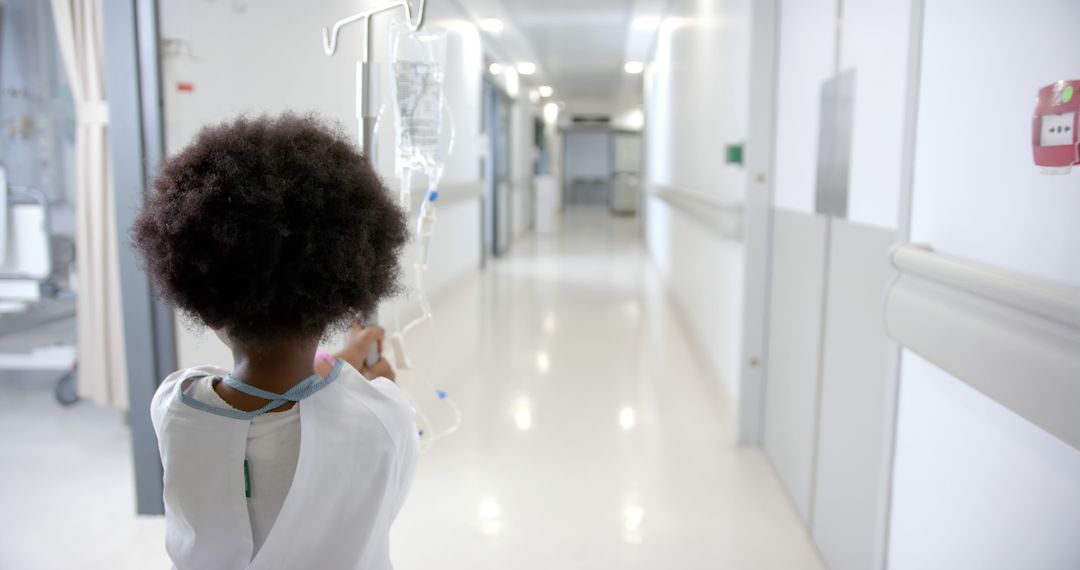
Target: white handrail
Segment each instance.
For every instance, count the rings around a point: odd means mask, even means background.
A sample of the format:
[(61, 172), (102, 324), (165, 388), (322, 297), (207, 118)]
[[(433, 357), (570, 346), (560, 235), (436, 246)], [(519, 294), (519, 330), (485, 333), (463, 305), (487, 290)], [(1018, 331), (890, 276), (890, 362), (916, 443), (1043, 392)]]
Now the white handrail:
[(891, 261), (900, 272), (886, 298), (885, 320), (888, 333), (898, 343), (1079, 450), (1080, 446), (1080, 289), (936, 253), (926, 248), (907, 245), (894, 248)]
[(743, 202), (725, 202), (714, 196), (700, 192), (691, 191), (676, 187), (650, 184), (650, 194), (676, 208), (687, 215), (700, 221), (716, 232), (720, 233), (723, 238), (738, 241), (743, 238), (743, 228), (744, 206)]
[(905, 245), (896, 247), (892, 254), (893, 263), (900, 271), (912, 274), (1027, 311), (1080, 328), (1080, 289), (1031, 277), (936, 253), (925, 247)]

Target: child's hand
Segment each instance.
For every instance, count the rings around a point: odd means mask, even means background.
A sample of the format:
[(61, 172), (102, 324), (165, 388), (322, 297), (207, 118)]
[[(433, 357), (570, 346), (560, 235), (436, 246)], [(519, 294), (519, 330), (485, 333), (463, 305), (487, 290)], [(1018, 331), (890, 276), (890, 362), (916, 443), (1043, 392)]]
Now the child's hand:
[[(344, 346), (337, 356), (347, 362), (369, 379), (384, 377), (391, 380), (395, 380), (395, 372), (386, 359), (382, 357), (382, 343), (385, 336), (385, 330), (377, 325), (363, 326), (357, 323), (352, 325), (345, 334), (344, 341)], [(380, 356), (377, 362), (370, 367), (366, 365), (367, 357), (376, 346)]]
[(344, 334), (344, 344), (340, 353), (340, 357), (350, 363), (355, 369), (360, 370), (364, 367), (366, 358), (377, 345), (379, 354), (382, 354), (382, 341), (385, 335), (385, 329), (376, 325), (364, 326), (355, 322)]
[(359, 370), (369, 380), (381, 377), (394, 381), (396, 376), (395, 371), (386, 359), (381, 356), (373, 366)]

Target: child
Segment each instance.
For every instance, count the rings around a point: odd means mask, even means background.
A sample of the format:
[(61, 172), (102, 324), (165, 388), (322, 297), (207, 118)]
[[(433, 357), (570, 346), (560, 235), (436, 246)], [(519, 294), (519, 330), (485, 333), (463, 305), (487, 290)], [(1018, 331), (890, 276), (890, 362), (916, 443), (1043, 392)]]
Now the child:
[(370, 165), (341, 134), (331, 131), (311, 117), (286, 116), (236, 120), (204, 129), (190, 146), (164, 164), (132, 232), (145, 269), (164, 298), (217, 333), (234, 354), (232, 371), (209, 366), (178, 371), (166, 378), (153, 399), (151, 411), (163, 464), (167, 551), (177, 569), (390, 569), (388, 532), (410, 486), (418, 453), (417, 429), (411, 406), (392, 380), (394, 372), (383, 358), (369, 368), (363, 365), (370, 349), (383, 338), (381, 328), (352, 326), (346, 333), (346, 347), (333, 357), (316, 351), (320, 340), (329, 331), (345, 329), (397, 289), (397, 257), (408, 235), (404, 219)]

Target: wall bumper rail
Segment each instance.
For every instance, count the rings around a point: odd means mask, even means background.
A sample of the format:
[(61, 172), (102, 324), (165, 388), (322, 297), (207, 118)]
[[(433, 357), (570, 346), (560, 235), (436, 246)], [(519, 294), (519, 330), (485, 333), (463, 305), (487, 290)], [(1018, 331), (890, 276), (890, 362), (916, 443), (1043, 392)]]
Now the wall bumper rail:
[(649, 194), (704, 225), (724, 239), (735, 241), (742, 241), (744, 237), (744, 204), (741, 202), (727, 203), (712, 195), (701, 192), (686, 190), (678, 187), (650, 184)]
[(936, 253), (927, 247), (905, 245), (894, 248), (891, 262), (900, 271), (886, 298), (886, 325), (891, 338), (1075, 448), (1080, 449), (1080, 288), (1059, 284)]

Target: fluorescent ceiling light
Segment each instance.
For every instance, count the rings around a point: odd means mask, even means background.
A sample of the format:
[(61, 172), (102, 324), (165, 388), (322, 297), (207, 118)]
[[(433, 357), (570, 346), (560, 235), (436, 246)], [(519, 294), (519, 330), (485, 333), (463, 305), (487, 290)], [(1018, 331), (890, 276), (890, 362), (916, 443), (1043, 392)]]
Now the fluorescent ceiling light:
[(624, 68), (624, 72), (631, 74), (641, 74), (644, 70), (644, 64), (639, 61), (630, 61), (625, 63)]
[(497, 63), (492, 63), (489, 67), (490, 74), (494, 75), (498, 75), (502, 70), (502, 66)]
[(501, 33), (504, 29), (505, 26), (503, 20), (496, 18), (484, 18), (479, 21), (479, 28), (484, 31), (494, 34)]
[(541, 97), (551, 97), (553, 94), (553, 88), (547, 85), (543, 85), (538, 88), (538, 92)]
[(531, 62), (522, 62), (517, 64), (517, 71), (522, 75), (526, 75), (526, 76), (534, 74), (536, 71), (536, 65)]

